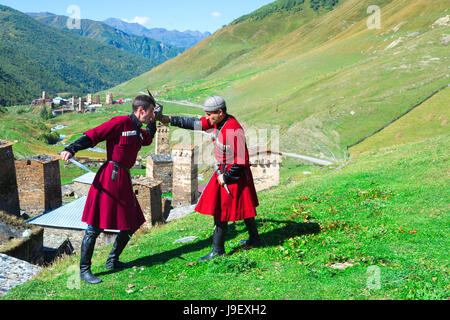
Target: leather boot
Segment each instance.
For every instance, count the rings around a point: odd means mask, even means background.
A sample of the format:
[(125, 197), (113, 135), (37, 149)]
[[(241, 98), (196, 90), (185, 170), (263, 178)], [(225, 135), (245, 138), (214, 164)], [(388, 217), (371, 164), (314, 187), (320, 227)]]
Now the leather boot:
[(134, 231), (127, 230), (125, 231), (120, 231), (116, 238), (112, 249), (107, 259), (105, 266), (106, 269), (120, 269), (129, 268), (133, 266), (131, 263), (124, 263), (119, 261), (119, 257), (123, 250), (134, 233)]
[(241, 245), (255, 247), (260, 247), (263, 245), (258, 233), (257, 226), (255, 220), (255, 218), (250, 218), (244, 220), (246, 226), (249, 234), (249, 239), (247, 240), (241, 240), (240, 243)]
[(85, 281), (91, 284), (97, 284), (103, 281), (92, 274), (91, 269), (91, 261), (97, 237), (100, 233), (100, 231), (92, 227), (88, 227), (85, 232), (84, 239), (83, 237), (81, 248), (80, 271), (80, 279)]
[(225, 240), (225, 236), (228, 224), (227, 221), (215, 221), (215, 227), (213, 235), (213, 250), (207, 255), (200, 258), (199, 259), (200, 261), (204, 261), (212, 259), (216, 257), (217, 256), (221, 256), (225, 254), (225, 250), (224, 246)]

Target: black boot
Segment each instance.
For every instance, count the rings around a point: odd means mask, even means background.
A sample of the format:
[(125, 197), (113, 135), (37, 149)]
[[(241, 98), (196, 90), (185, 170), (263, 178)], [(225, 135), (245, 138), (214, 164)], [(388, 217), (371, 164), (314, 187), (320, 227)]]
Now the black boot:
[(124, 263), (119, 261), (119, 257), (125, 247), (135, 231), (125, 230), (127, 231), (121, 231), (117, 236), (112, 249), (109, 255), (105, 265), (105, 269), (118, 269), (129, 268), (133, 266), (131, 263)]
[(200, 261), (204, 261), (212, 259), (216, 257), (217, 256), (221, 256), (225, 254), (225, 250), (224, 246), (225, 240), (225, 236), (228, 224), (227, 221), (215, 221), (215, 227), (213, 235), (213, 250), (207, 255), (200, 258), (199, 259)]
[(100, 231), (94, 228), (88, 227), (85, 232), (85, 235), (82, 241), (81, 249), (80, 270), (80, 279), (85, 281), (91, 284), (97, 284), (103, 281), (92, 274), (91, 269), (91, 261), (97, 237), (100, 233)]
[(260, 247), (263, 245), (258, 232), (255, 220), (254, 218), (250, 218), (244, 220), (246, 226), (249, 234), (249, 239), (247, 240), (242, 240), (240, 241), (241, 245), (248, 246), (256, 247)]

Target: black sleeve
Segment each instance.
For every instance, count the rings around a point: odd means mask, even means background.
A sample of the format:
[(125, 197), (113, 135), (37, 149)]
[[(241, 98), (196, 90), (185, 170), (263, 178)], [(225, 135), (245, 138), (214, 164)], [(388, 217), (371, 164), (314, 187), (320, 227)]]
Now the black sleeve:
[(153, 139), (156, 133), (157, 129), (156, 124), (156, 120), (151, 122), (146, 126), (146, 131), (152, 139)]
[(223, 177), (226, 184), (228, 184), (237, 181), (244, 173), (246, 169), (246, 167), (241, 165), (233, 164), (233, 165), (228, 171), (224, 173)]
[(171, 116), (170, 125), (175, 126), (185, 129), (194, 130), (201, 130), (201, 128), (202, 128), (200, 119), (191, 117), (187, 117)]
[(93, 146), (92, 140), (87, 135), (83, 134), (80, 138), (65, 148), (64, 151), (68, 151), (69, 152), (74, 156), (76, 152), (89, 148)]

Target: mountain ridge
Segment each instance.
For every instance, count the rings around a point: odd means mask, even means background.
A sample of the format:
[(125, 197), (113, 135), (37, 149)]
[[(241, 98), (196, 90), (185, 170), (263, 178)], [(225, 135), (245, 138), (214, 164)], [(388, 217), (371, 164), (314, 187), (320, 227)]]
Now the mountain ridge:
[(109, 18), (103, 21), (103, 22), (115, 28), (123, 31), (127, 33), (139, 36), (145, 36), (177, 47), (190, 48), (211, 35), (211, 32), (203, 32), (192, 30), (178, 31), (180, 30), (168, 30), (164, 28), (151, 28), (149, 29), (137, 23), (131, 23), (115, 18)]
[(140, 36), (132, 35), (112, 27), (102, 22), (86, 19), (81, 19), (79, 29), (68, 29), (67, 24), (69, 17), (50, 13), (31, 13), (30, 15), (38, 21), (47, 25), (75, 33), (81, 36), (86, 37), (131, 53), (140, 56), (150, 59), (156, 65), (174, 57), (181, 53), (184, 49), (180, 48), (176, 48), (170, 45), (164, 44), (152, 38)]

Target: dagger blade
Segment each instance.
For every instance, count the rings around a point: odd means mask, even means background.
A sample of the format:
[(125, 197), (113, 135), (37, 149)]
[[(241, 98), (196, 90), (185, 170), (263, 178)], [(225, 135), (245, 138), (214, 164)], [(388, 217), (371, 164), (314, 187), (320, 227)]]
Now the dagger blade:
[(86, 171), (93, 173), (90, 169), (79, 162), (71, 158), (68, 160), (75, 165), (81, 168)]

